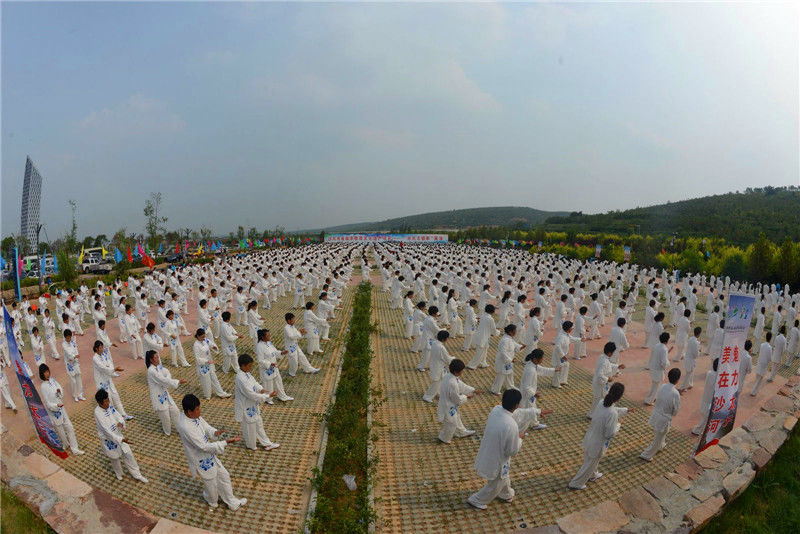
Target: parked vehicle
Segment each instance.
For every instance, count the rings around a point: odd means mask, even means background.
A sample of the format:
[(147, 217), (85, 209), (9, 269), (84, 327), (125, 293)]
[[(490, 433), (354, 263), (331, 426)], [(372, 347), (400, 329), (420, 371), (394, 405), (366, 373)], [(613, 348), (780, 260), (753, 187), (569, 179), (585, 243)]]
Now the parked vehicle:
[(98, 255), (85, 255), (83, 262), (80, 266), (80, 271), (83, 273), (98, 273), (107, 274), (114, 268), (110, 261), (104, 259)]

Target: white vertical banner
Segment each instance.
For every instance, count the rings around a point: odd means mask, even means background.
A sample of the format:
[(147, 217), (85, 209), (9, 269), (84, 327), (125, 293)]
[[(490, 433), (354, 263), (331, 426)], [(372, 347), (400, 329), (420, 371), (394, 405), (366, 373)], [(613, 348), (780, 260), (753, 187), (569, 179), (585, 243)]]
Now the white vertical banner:
[(732, 430), (736, 415), (738, 399), (740, 361), (754, 309), (755, 297), (741, 294), (730, 294), (725, 320), (725, 326), (722, 350), (719, 360), (714, 395), (709, 411), (708, 417), (695, 454), (716, 443), (724, 436)]

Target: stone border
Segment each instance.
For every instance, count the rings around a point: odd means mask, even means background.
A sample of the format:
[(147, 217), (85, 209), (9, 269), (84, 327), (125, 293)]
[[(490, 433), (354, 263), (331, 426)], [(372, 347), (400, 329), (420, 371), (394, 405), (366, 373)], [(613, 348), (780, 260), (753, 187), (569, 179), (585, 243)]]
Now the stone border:
[(669, 472), (627, 492), (615, 500), (608, 500), (589, 508), (577, 511), (557, 519), (553, 525), (516, 531), (531, 534), (596, 534), (608, 532), (658, 532), (681, 533), (697, 532), (743, 491), (748, 487), (758, 472), (762, 471), (786, 440), (800, 418), (800, 376), (792, 376), (777, 394), (767, 400), (760, 409), (737, 428), (720, 440), (719, 445), (712, 446)]

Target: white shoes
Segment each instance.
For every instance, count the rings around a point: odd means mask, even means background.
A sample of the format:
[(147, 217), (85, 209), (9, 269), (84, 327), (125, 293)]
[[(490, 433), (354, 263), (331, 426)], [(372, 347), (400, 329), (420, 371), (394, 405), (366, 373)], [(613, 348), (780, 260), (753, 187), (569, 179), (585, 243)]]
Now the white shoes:
[(233, 511), (236, 511), (247, 503), (247, 498), (243, 498), (238, 501), (236, 505), (228, 507)]
[(72, 450), (72, 453), (76, 455), (84, 455), (85, 453), (85, 452), (79, 449), (76, 449)]
[(265, 451), (269, 451), (280, 447), (280, 444), (278, 443), (273, 443), (269, 445), (264, 447)]

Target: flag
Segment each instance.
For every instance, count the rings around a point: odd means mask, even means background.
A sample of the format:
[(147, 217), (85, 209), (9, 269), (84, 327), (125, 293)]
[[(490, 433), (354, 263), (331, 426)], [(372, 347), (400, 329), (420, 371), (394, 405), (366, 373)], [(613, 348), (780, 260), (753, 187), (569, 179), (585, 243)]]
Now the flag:
[(105, 247), (101, 245), (102, 258), (105, 258), (109, 251), (104, 248)]
[(159, 243), (158, 253), (159, 255), (162, 254), (163, 248), (163, 243)]
[[(6, 339), (14, 368), (31, 418), (40, 440), (58, 456), (63, 459), (68, 456), (64, 446), (55, 430), (49, 415), (38, 393), (34, 384), (24, 371), (23, 363), (11, 323), (11, 318), (4, 304), (3, 306), (3, 318), (5, 329)], [(54, 414), (61, 414), (60, 410)]]
[(44, 275), (46, 270), (46, 253), (44, 253), (42, 259), (41, 257), (40, 266), (40, 272), (43, 276)]
[(178, 243), (176, 243), (175, 252), (175, 254), (178, 254), (180, 251), (180, 244)]
[(198, 248), (197, 253), (198, 255), (202, 254), (203, 250), (203, 245), (202, 242)]
[(0, 269), (4, 269), (6, 265), (6, 262), (4, 258), (0, 254)]
[(127, 257), (128, 261), (132, 263), (133, 261), (131, 252), (130, 247), (129, 245), (126, 245), (127, 253)]
[(81, 253), (80, 254), (78, 259), (78, 263), (81, 264), (83, 263), (84, 255), (84, 246), (82, 245)]
[(152, 269), (154, 267), (155, 263), (153, 259), (147, 255), (145, 254), (143, 257), (142, 263), (146, 266)]
[(53, 269), (56, 274), (58, 274), (59, 270), (58, 261), (57, 262), (57, 258), (54, 254), (53, 261)]
[(29, 257), (26, 261), (26, 270), (29, 271), (31, 270), (31, 260)]
[(114, 254), (115, 262), (117, 263), (121, 263), (124, 259), (124, 257), (120, 250), (116, 247), (115, 248)]

